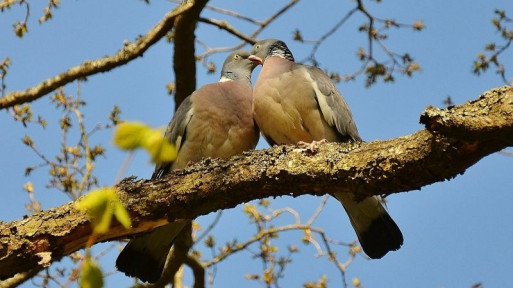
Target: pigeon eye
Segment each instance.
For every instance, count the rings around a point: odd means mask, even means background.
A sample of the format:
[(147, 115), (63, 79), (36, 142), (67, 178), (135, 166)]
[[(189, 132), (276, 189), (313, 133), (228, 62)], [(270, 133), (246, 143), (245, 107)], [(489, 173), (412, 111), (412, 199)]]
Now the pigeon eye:
[(234, 57), (234, 59), (238, 60), (240, 57), (240, 55), (236, 54)]

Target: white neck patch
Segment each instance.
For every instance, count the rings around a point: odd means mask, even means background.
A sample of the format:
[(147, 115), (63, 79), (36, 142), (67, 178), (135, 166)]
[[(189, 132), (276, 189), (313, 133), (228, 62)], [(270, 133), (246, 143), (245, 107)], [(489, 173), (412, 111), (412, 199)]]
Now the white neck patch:
[(228, 78), (224, 76), (222, 76), (219, 81), (220, 82), (234, 81), (233, 80), (233, 79)]

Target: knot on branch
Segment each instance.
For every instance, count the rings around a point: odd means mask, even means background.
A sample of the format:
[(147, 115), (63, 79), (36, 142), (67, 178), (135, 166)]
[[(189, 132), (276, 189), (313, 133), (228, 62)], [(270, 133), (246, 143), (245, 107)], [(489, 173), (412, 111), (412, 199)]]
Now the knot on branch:
[[(440, 133), (452, 138), (457, 138), (469, 142), (487, 140), (499, 140), (504, 141), (509, 138), (505, 136), (513, 134), (513, 87), (509, 86), (504, 86), (484, 92), (478, 99), (466, 102), (465, 104), (457, 106), (451, 106), (445, 109), (441, 109), (430, 106), (426, 108), (420, 118), (420, 123), (424, 124), (427, 130), (434, 133)], [(513, 138), (506, 142), (508, 146), (513, 145)]]

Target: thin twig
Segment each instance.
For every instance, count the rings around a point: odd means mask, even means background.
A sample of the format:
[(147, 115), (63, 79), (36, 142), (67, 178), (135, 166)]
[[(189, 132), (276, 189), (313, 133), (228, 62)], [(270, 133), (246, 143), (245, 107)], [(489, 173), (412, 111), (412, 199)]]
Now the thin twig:
[(226, 31), (231, 34), (248, 43), (253, 44), (256, 42), (252, 37), (249, 37), (244, 34), (236, 29), (236, 28), (232, 26), (226, 21), (222, 21), (211, 18), (208, 18), (200, 17), (199, 20), (201, 22), (212, 25), (218, 27), (218, 28)]
[(312, 225), (313, 223), (317, 218), (323, 210), (330, 196), (326, 195), (321, 198), (321, 201), (316, 210), (312, 215), (309, 220), (304, 224), (308, 225)]
[(134, 43), (128, 43), (114, 55), (90, 61), (86, 61), (80, 65), (72, 68), (52, 78), (47, 79), (35, 86), (24, 91), (15, 91), (8, 94), (0, 99), (0, 109), (4, 109), (19, 104), (33, 101), (75, 80), (83, 78), (99, 73), (108, 71), (123, 65), (138, 57), (141, 57), (146, 50), (166, 35), (173, 26), (175, 18), (192, 7), (194, 3), (190, 2), (186, 3), (167, 13), (164, 18), (145, 35), (136, 39)]
[(204, 232), (195, 239), (195, 243), (193, 245), (199, 242), (211, 232), (211, 231), (217, 224), (221, 218), (221, 217), (223, 213), (222, 209), (221, 211), (217, 212), (215, 218), (205, 230)]
[(82, 114), (79, 108), (80, 98), (81, 94), (80, 93), (80, 81), (77, 81), (77, 91), (76, 104), (73, 108), (73, 112), (75, 113), (79, 127), (80, 137), (80, 143), (84, 146), (85, 168), (85, 173), (82, 177), (82, 179), (76, 191), (75, 197), (80, 197), (85, 191), (88, 185), (86, 184), (89, 182), (92, 172), (94, 168), (93, 162), (91, 156), (91, 152), (90, 148), (89, 141), (83, 119)]
[(114, 185), (115, 185), (120, 181), (121, 181), (124, 174), (131, 162), (135, 153), (132, 151), (129, 152), (128, 152), (126, 157), (117, 174), (115, 178)]
[[(258, 27), (248, 36), (245, 37), (246, 40), (244, 40), (237, 44), (233, 46), (229, 47), (223, 47), (207, 49), (206, 51), (196, 56), (199, 59), (205, 58), (215, 53), (223, 52), (227, 52), (242, 48), (242, 47), (248, 43), (253, 44), (256, 42), (255, 37), (261, 33), (263, 29), (264, 29), (272, 22), (300, 1), (298, 0), (292, 0), (263, 21), (255, 21), (255, 23), (258, 23)], [(225, 30), (230, 33), (235, 35), (236, 31), (228, 31), (225, 27), (221, 27), (216, 25), (218, 27)], [(226, 27), (232, 27), (227, 23)], [(208, 24), (214, 24), (213, 22)], [(248, 42), (247, 40), (252, 40)]]
[(315, 54), (320, 46), (326, 39), (332, 35), (358, 10), (358, 7), (356, 7), (351, 10), (337, 23), (326, 33), (319, 38), (319, 39), (314, 41), (314, 46), (308, 58), (313, 60), (311, 61), (315, 63)]
[(245, 242), (234, 245), (229, 252), (224, 252), (220, 254), (215, 258), (211, 260), (204, 263), (204, 267), (209, 267), (220, 262), (221, 261), (226, 258), (237, 252), (244, 250), (249, 246), (254, 243), (260, 241), (264, 237), (274, 234), (286, 231), (301, 230), (309, 229), (314, 232), (319, 233), (324, 233), (324, 231), (318, 228), (313, 227), (303, 224), (297, 225), (299, 224), (292, 224), (290, 225), (286, 225), (278, 227), (269, 228), (261, 231)]
[(362, 0), (357, 0), (357, 9), (363, 13), (368, 19), (369, 23), (368, 32), (368, 45), (369, 55), (373, 55), (373, 37), (374, 21), (374, 17), (367, 11), (362, 2)]
[(287, 212), (293, 216), (295, 220), (296, 223), (294, 224), (299, 224), (301, 223), (300, 214), (295, 210), (289, 207), (284, 207), (273, 211), (272, 213), (274, 217), (272, 218), (276, 218), (279, 216), (283, 214), (283, 212)]
[[(205, 7), (210, 10), (216, 12), (234, 17), (257, 25), (260, 25), (262, 22), (236, 12), (232, 10), (221, 8), (210, 5), (206, 5)], [(182, 0), (168, 0), (170, 1), (178, 4), (182, 2)]]

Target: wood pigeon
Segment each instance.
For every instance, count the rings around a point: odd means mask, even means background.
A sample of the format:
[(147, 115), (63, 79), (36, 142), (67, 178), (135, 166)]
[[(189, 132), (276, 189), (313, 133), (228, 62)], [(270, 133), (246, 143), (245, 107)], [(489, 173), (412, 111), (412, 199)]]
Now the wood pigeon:
[[(270, 145), (293, 144), (300, 142), (309, 142), (326, 140), (336, 142), (361, 141), (360, 137), (350, 110), (347, 104), (326, 73), (315, 67), (295, 63), (291, 52), (283, 41), (272, 39), (258, 41), (253, 47), (252, 54), (249, 59), (263, 66), (255, 85), (253, 92), (254, 118), (264, 137)], [(382, 205), (377, 197), (370, 197), (357, 201), (352, 193), (334, 193), (335, 198), (339, 200), (347, 213), (364, 251), (369, 257), (374, 259), (383, 257), (387, 252), (399, 249), (403, 242), (403, 237), (401, 231)]]
[[(227, 158), (255, 148), (259, 137), (259, 131), (253, 119), (252, 104), (251, 74), (257, 64), (249, 60), (250, 52), (242, 50), (238, 50), (227, 57), (223, 66), (219, 82), (206, 85), (197, 90), (185, 99), (178, 108), (165, 133), (165, 137), (177, 148), (178, 154), (177, 159), (171, 163), (157, 163), (151, 179), (160, 178), (174, 169), (184, 168), (188, 163), (198, 161), (203, 158)], [(117, 268), (128, 276), (134, 276), (144, 281), (153, 283), (158, 281), (163, 271), (167, 256), (175, 238), (188, 222), (183, 220), (162, 226), (149, 233), (130, 240), (121, 252), (116, 261)]]

